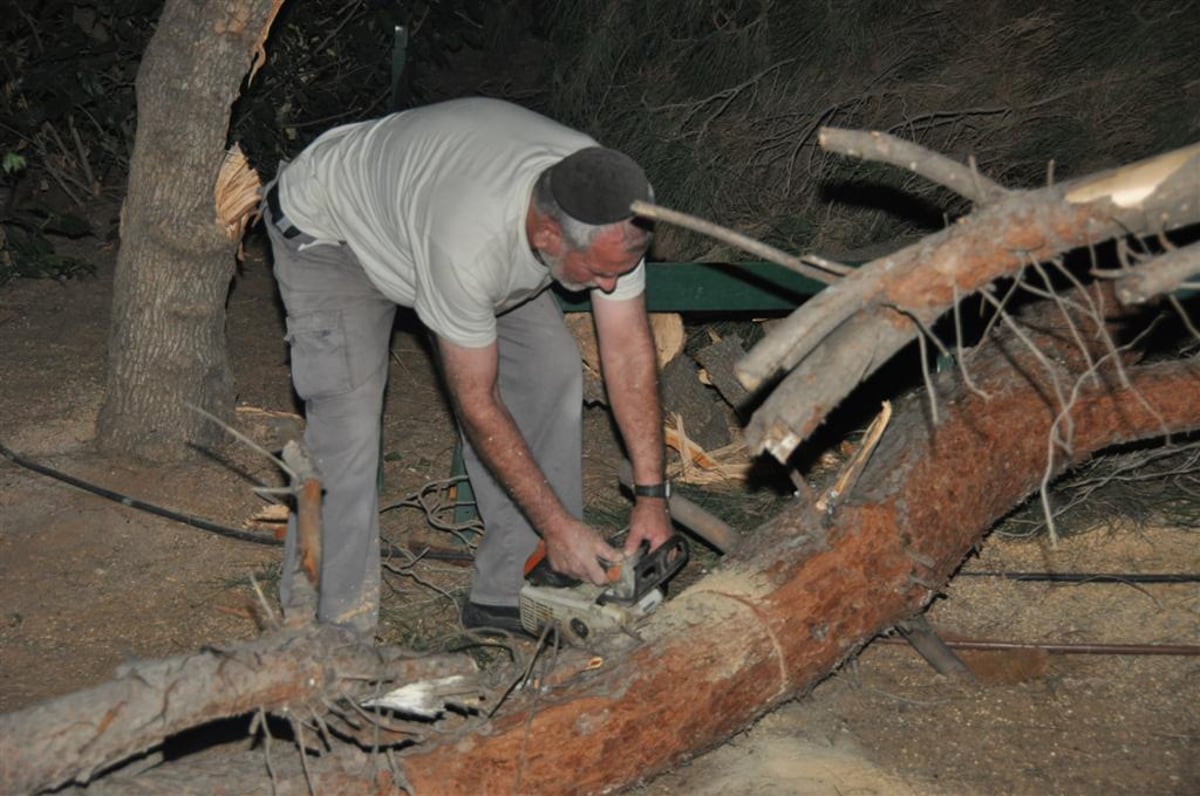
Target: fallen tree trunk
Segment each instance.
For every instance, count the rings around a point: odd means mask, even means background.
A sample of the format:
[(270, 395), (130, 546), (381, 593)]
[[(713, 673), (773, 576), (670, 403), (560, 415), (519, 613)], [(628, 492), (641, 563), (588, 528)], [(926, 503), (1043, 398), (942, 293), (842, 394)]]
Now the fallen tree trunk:
[(568, 650), (531, 669), (531, 685), (516, 691), (489, 722), (433, 732), (387, 759), (340, 744), (302, 757), (289, 742), (243, 752), (215, 765), (212, 759), (181, 761), (131, 779), (100, 780), (95, 793), (343, 793), (607, 793), (667, 770), (721, 742), (785, 700), (801, 695), (880, 631), (920, 612), (991, 525), (1037, 487), (1046, 466), (1046, 439), (1064, 414), (1050, 381), (1081, 385), (1067, 413), (1073, 425), (1071, 454), (1054, 461), (1056, 473), (1113, 444), (1200, 427), (1200, 363), (1174, 361), (1127, 367), (1123, 386), (1080, 356), (1051, 367), (1007, 330), (975, 353), (970, 387), (959, 368), (940, 374), (933, 386), (941, 420), (932, 422), (927, 394), (904, 397), (853, 490), (829, 513), (807, 505), (785, 513), (744, 539), (733, 559), (660, 608), (640, 630), (641, 640), (614, 639), (591, 650)]
[(904, 400), (854, 490), (829, 518), (808, 506), (782, 515), (745, 539), (736, 561), (729, 561), (654, 614), (642, 634), (646, 643), (597, 653), (589, 670), (575, 658), (566, 662), (577, 672), (563, 683), (522, 695), (497, 716), (489, 732), (442, 739), (406, 751), (403, 770), (415, 793), (468, 792), (592, 793), (613, 790), (670, 768), (731, 736), (773, 706), (804, 692), (881, 630), (920, 611), (934, 596), (985, 530), (1037, 487), (1045, 470), (1048, 434), (1062, 415), (1049, 382), (1051, 377), (1082, 386), (1068, 412), (1074, 425), (1071, 452), (1054, 463), (1056, 473), (1111, 444), (1200, 427), (1200, 364), (1171, 361), (1126, 369), (1127, 388), (1062, 370), (1054, 374), (1009, 334), (973, 360), (974, 391), (963, 384), (961, 370), (942, 373), (936, 384), (941, 420), (933, 424), (924, 394)]

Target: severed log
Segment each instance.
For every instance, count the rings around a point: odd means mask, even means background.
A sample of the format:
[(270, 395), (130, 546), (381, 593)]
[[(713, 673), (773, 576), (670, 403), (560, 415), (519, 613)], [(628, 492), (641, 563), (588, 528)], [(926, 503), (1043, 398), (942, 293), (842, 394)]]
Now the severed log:
[[(738, 365), (738, 377), (748, 389), (757, 389), (783, 372), (792, 371), (757, 410), (745, 432), (752, 451), (766, 450), (783, 462), (849, 392), (964, 297), (1026, 266), (1096, 242), (1129, 234), (1156, 234), (1200, 222), (1200, 203), (1193, 201), (1200, 179), (1200, 145), (1194, 145), (1114, 170), (1034, 191), (982, 192), (997, 198), (940, 233), (867, 264), (815, 296), (756, 345)], [(827, 364), (804, 361), (818, 355), (827, 363), (852, 363), (852, 367), (830, 369)], [(819, 381), (819, 392), (810, 390)]]
[(297, 632), (276, 632), (244, 644), (124, 667), (112, 681), (0, 717), (0, 793), (27, 793), (72, 782), (87, 782), (99, 771), (155, 746), (173, 734), (213, 720), (262, 710), (277, 711), (344, 698), (365, 699), (394, 684), (477, 671), (469, 656), (401, 657), (399, 653), (380, 652), (349, 630), (331, 625), (316, 625)]
[[(960, 369), (938, 374), (931, 388), (941, 406), (940, 421), (933, 424), (924, 394), (904, 398), (854, 490), (831, 516), (808, 507), (776, 517), (743, 541), (738, 554), (653, 614), (641, 631), (642, 643), (628, 641), (561, 657), (557, 677), (518, 694), (498, 712), (489, 731), (431, 739), (403, 753), (401, 767), (414, 793), (463, 792), (598, 793), (629, 785), (678, 764), (728, 738), (775, 705), (804, 692), (880, 631), (916, 614), (930, 602), (983, 532), (1038, 486), (1047, 467), (1047, 436), (1064, 415), (1073, 423), (1070, 452), (1050, 464), (1054, 474), (1115, 443), (1200, 428), (1200, 363), (1179, 361), (1127, 367), (1123, 380), (1093, 379), (1058, 362), (1046, 364), (1005, 329), (973, 356), (975, 389), (966, 387)], [(1055, 402), (1051, 379), (1079, 386), (1067, 412)]]
[(707, 375), (709, 382), (741, 418), (751, 395), (737, 380), (735, 374), (736, 363), (746, 354), (739, 339), (733, 335), (718, 339), (696, 353), (694, 357)]

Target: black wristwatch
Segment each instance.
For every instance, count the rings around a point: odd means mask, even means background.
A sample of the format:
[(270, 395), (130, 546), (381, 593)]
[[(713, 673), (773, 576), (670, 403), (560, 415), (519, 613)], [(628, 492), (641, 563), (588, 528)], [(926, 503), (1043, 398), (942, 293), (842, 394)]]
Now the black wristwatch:
[(668, 480), (654, 484), (635, 484), (633, 488), (633, 492), (636, 497), (669, 498), (671, 493), (670, 483)]

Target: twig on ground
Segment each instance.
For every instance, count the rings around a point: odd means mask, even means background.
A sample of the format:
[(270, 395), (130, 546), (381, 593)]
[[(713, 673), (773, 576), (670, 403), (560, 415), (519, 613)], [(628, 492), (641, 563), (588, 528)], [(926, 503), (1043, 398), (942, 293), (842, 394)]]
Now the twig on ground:
[(452, 594), (438, 586), (423, 579), (413, 568), (421, 559), (421, 555), (413, 555), (407, 551), (401, 550), (400, 552), (410, 557), (411, 561), (404, 565), (397, 565), (385, 560), (381, 563), (384, 569), (394, 574), (412, 579), (416, 583), (437, 593), (452, 602), (457, 602)]
[(442, 514), (455, 509), (455, 502), (447, 498), (449, 491), (468, 479), (465, 475), (427, 482), (418, 490), (379, 509), (381, 514), (397, 508), (418, 508), (423, 511), (430, 527), (452, 534), (466, 547), (474, 548), (476, 544), (465, 535), (470, 532), (482, 532), (482, 523), (477, 519), (462, 523), (448, 522), (439, 518)]

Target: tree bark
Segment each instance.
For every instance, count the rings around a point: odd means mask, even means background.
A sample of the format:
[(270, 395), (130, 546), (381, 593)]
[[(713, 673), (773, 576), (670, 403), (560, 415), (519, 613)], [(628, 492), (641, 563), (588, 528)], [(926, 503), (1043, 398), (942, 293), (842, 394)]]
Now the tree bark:
[(187, 0), (167, 0), (137, 75), (138, 127), (122, 216), (109, 343), (105, 398), (97, 421), (97, 442), (105, 450), (156, 460), (182, 459), (191, 445), (206, 446), (221, 440), (222, 430), (188, 408), (194, 404), (226, 420), (231, 417), (234, 390), (226, 356), (225, 303), (234, 272), (237, 241), (231, 241), (216, 222), (214, 188), (226, 147), (230, 110), (272, 13), (272, 0), (228, 0), (200, 3)]

